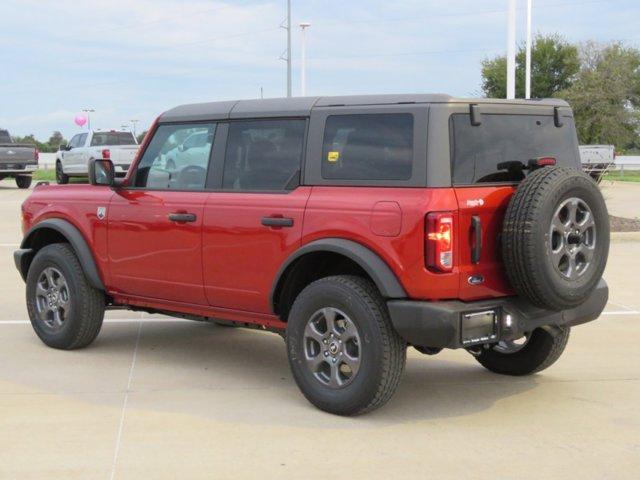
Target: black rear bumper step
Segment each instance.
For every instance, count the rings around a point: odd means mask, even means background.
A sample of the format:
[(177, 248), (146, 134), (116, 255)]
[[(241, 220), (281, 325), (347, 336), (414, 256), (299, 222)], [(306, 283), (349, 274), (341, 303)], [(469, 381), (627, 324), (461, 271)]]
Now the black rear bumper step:
[[(602, 313), (608, 300), (608, 286), (602, 278), (594, 291), (586, 302), (574, 308), (561, 311), (555, 311), (538, 308), (524, 298), (515, 296), (473, 302), (451, 301), (434, 302), (405, 300), (391, 300), (387, 302), (393, 326), (402, 338), (412, 345), (431, 348), (465, 348), (475, 344), (489, 343), (518, 338), (525, 333), (544, 326), (574, 326), (594, 320)], [(463, 342), (463, 322), (467, 314), (495, 311), (496, 325), (496, 339), (491, 341)]]

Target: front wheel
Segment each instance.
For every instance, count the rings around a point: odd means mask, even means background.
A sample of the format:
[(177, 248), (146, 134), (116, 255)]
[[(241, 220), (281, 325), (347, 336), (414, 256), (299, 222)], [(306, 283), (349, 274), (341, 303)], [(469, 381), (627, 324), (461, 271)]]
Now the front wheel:
[(518, 342), (501, 342), (489, 349), (484, 349), (475, 357), (478, 362), (487, 369), (495, 373), (507, 375), (521, 376), (535, 373), (544, 370), (556, 362), (563, 352), (567, 344), (570, 333), (570, 327), (542, 327), (533, 331)]
[(50, 347), (69, 350), (87, 346), (97, 337), (102, 325), (105, 307), (104, 293), (94, 288), (88, 283), (78, 259), (69, 244), (59, 243), (46, 246), (38, 251), (29, 268), (26, 285), (27, 308), (33, 329), (41, 340)]
[(60, 161), (59, 160), (56, 164), (55, 172), (56, 176), (56, 180), (57, 184), (68, 184), (69, 182), (69, 176), (65, 175), (63, 171), (62, 165)]
[(29, 175), (20, 175), (15, 178), (16, 183), (19, 189), (25, 189), (29, 188), (32, 182), (32, 177)]
[(369, 281), (357, 276), (333, 276), (320, 279), (307, 286), (296, 299), (289, 315), (286, 340), (289, 361), (295, 381), (307, 399), (318, 408), (334, 414), (345, 415), (357, 415), (379, 408), (387, 402), (396, 390), (405, 364), (406, 345), (391, 325), (386, 305), (376, 287)]

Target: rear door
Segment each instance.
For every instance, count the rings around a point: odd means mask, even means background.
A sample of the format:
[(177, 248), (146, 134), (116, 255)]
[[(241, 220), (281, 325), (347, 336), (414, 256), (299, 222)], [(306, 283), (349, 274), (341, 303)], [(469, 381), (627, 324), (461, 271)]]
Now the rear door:
[(194, 132), (203, 132), (213, 140), (216, 123), (176, 123), (159, 126), (136, 168), (129, 188), (118, 189), (112, 198), (108, 213), (109, 223), (108, 243), (111, 278), (119, 293), (140, 297), (158, 299), (191, 304), (207, 305), (203, 285), (202, 256), (202, 231), (204, 204), (209, 194), (206, 188), (210, 151), (202, 152), (203, 157), (174, 170), (168, 170), (160, 166), (159, 158), (165, 152), (173, 148)]
[(579, 155), (573, 119), (569, 109), (563, 109), (561, 127), (555, 124), (553, 107), (534, 107), (495, 105), (481, 105), (479, 109), (480, 124), (472, 125), (468, 106), (459, 108), (459, 112), (451, 115), (449, 123), (451, 144), (452, 178), (459, 207), (459, 243), (460, 299), (467, 300), (513, 294), (506, 278), (501, 259), (501, 234), (504, 215), (510, 199), (518, 184), (529, 172), (519, 166), (527, 165), (529, 160), (541, 157), (554, 157), (557, 164), (579, 168)]
[(274, 279), (284, 260), (300, 246), (304, 212), (311, 188), (299, 185), (301, 165), (305, 143), (306, 119), (268, 119), (231, 121), (223, 128), (228, 128), (223, 174), (218, 180), (218, 191), (209, 194), (204, 207), (203, 250), (204, 283), (207, 300), (212, 306), (260, 313), (270, 313), (269, 296)]

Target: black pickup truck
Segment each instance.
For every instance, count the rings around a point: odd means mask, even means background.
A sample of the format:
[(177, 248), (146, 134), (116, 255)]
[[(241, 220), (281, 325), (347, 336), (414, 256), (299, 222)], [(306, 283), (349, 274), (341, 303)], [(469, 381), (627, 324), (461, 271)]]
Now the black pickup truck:
[(0, 180), (9, 177), (15, 178), (17, 186), (22, 189), (28, 188), (31, 184), (33, 171), (37, 170), (39, 153), (35, 145), (14, 143), (7, 130), (0, 129)]

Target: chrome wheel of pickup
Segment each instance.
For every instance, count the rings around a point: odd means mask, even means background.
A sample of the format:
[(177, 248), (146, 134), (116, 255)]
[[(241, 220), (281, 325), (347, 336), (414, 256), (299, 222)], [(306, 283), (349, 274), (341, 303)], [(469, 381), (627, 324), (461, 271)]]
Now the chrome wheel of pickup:
[(355, 324), (344, 312), (332, 307), (326, 307), (315, 312), (308, 321), (304, 333), (304, 355), (307, 366), (312, 372), (315, 378), (324, 385), (333, 388), (341, 388), (351, 383), (356, 376), (360, 367), (361, 359), (361, 344), (359, 332)]
[(39, 320), (48, 328), (55, 331), (60, 330), (68, 316), (71, 303), (69, 288), (66, 280), (63, 274), (57, 269), (53, 267), (47, 267), (41, 273), (37, 281), (35, 296), (36, 296), (35, 303)]
[(584, 274), (592, 262), (596, 245), (596, 231), (593, 213), (587, 203), (579, 198), (571, 197), (561, 203), (553, 216), (550, 228), (550, 242), (551, 256), (555, 269), (564, 277), (571, 280), (575, 279)]

